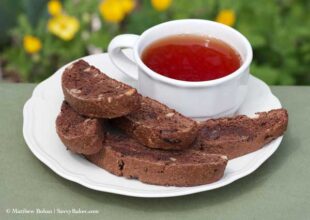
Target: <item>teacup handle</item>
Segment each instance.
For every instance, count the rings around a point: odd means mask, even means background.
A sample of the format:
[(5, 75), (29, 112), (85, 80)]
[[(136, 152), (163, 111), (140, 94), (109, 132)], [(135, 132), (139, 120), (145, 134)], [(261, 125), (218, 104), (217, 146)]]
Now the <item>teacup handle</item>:
[(139, 38), (139, 35), (129, 34), (122, 34), (124, 35), (119, 35), (114, 38), (113, 38), (108, 47), (108, 53), (112, 62), (117, 68), (130, 77), (135, 80), (138, 80), (137, 65), (122, 52), (122, 49), (128, 48), (133, 49), (135, 45), (135, 44)]

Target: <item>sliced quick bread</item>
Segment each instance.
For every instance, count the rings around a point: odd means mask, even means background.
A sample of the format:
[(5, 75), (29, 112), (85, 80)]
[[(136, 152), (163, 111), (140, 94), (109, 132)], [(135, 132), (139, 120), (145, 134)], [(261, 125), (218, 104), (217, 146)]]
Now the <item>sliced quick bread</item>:
[(179, 186), (192, 186), (205, 184), (214, 182), (220, 179), (223, 175), (228, 160), (226, 156), (215, 154), (208, 154), (198, 151), (193, 150), (177, 151), (169, 151), (147, 148), (128, 136), (122, 135), (108, 134), (105, 145), (99, 153), (86, 156), (87, 159), (98, 166), (118, 176), (123, 176), (132, 179), (137, 179), (142, 182), (156, 185)]
[(178, 150), (185, 149), (191, 146), (196, 137), (198, 129), (197, 123), (193, 120), (184, 116), (172, 109), (150, 98), (145, 97), (141, 97), (141, 108), (124, 117), (113, 119), (112, 123), (126, 132), (130, 136), (134, 138), (142, 144), (148, 147), (161, 149)]
[(246, 116), (242, 115), (234, 117), (221, 118), (208, 120), (200, 124), (200, 130), (196, 141), (194, 145), (194, 149), (199, 149), (204, 152), (209, 153), (215, 153), (227, 155), (229, 159), (232, 159), (250, 153), (259, 149), (265, 145), (283, 134), (287, 128), (288, 120), (288, 115), (286, 109), (277, 109), (266, 112), (257, 113), (255, 118), (250, 118)]
[(99, 119), (92, 119), (84, 117), (80, 115), (75, 111), (64, 101), (61, 107), (61, 111), (56, 120), (56, 131), (61, 140), (66, 147), (70, 150), (75, 153), (83, 154), (87, 155), (96, 153), (102, 149), (105, 137), (105, 133), (103, 128)]
[(66, 68), (62, 76), (62, 87), (65, 99), (78, 113), (89, 117), (108, 118), (113, 118), (126, 115), (138, 109), (140, 105), (140, 97), (135, 89), (125, 84), (115, 80), (109, 77), (83, 60), (79, 60)]

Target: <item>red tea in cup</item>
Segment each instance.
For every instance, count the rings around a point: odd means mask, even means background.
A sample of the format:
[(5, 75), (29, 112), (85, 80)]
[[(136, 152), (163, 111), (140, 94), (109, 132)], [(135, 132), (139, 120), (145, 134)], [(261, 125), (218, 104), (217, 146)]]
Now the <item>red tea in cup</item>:
[(147, 47), (144, 50), (142, 54), (142, 60), (144, 64), (155, 72), (161, 75), (174, 79), (185, 81), (207, 81), (221, 78), (230, 74), (237, 70), (242, 65), (240, 54), (232, 47), (223, 41), (212, 37), (186, 34), (176, 35), (163, 38), (155, 41)]

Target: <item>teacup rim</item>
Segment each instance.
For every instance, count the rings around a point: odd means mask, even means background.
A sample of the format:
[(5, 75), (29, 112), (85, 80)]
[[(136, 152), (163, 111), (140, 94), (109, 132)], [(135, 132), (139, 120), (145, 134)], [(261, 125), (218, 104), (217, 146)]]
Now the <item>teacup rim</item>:
[[(251, 45), (249, 41), (245, 36), (235, 29), (229, 26), (213, 21), (201, 19), (179, 19), (177, 20), (173, 20), (161, 23), (151, 27), (142, 33), (136, 43), (134, 49), (134, 58), (138, 66), (142, 68), (150, 77), (158, 81), (164, 82), (164, 83), (180, 87), (202, 87), (215, 86), (231, 80), (237, 77), (246, 71), (246, 69), (250, 66), (253, 57), (253, 53)], [(157, 73), (145, 65), (142, 60), (140, 56), (137, 48), (139, 44), (149, 32), (158, 27), (164, 25), (171, 23), (180, 22), (189, 22), (187, 21), (196, 22), (210, 23), (214, 25), (218, 25), (224, 28), (228, 29), (233, 32), (240, 37), (240, 39), (244, 42), (246, 50), (246, 56), (241, 66), (237, 70), (230, 74), (221, 78), (207, 81), (200, 81), (198, 82), (178, 80), (161, 75)]]

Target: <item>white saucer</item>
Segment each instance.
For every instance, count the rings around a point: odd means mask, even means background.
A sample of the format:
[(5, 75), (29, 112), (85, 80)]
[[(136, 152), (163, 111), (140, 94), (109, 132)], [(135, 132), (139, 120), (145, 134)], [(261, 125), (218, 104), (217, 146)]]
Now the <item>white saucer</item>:
[[(258, 151), (236, 159), (229, 161), (223, 178), (214, 183), (193, 187), (168, 187), (151, 185), (142, 183), (136, 180), (129, 180), (122, 177), (117, 177), (94, 165), (83, 158), (68, 151), (66, 149), (58, 137), (55, 130), (55, 119), (59, 112), (63, 97), (60, 80), (63, 71), (65, 67), (64, 66), (49, 78), (41, 83), (34, 89), (32, 97), (26, 102), (23, 112), (24, 119), (23, 132), (26, 143), (35, 156), (59, 175), (67, 179), (78, 183), (84, 186), (95, 190), (137, 197), (169, 197), (186, 195), (218, 188), (229, 184), (253, 172), (276, 151), (280, 144), (282, 137), (278, 138)], [(239, 114), (253, 115), (255, 112), (266, 111), (277, 108), (281, 108), (280, 102), (271, 92), (268, 86), (263, 82), (252, 76), (250, 76), (249, 91), (246, 100), (239, 110)], [(107, 54), (99, 54), (82, 58), (110, 76), (125, 83), (135, 86), (134, 82), (129, 79), (120, 72), (111, 62)]]

